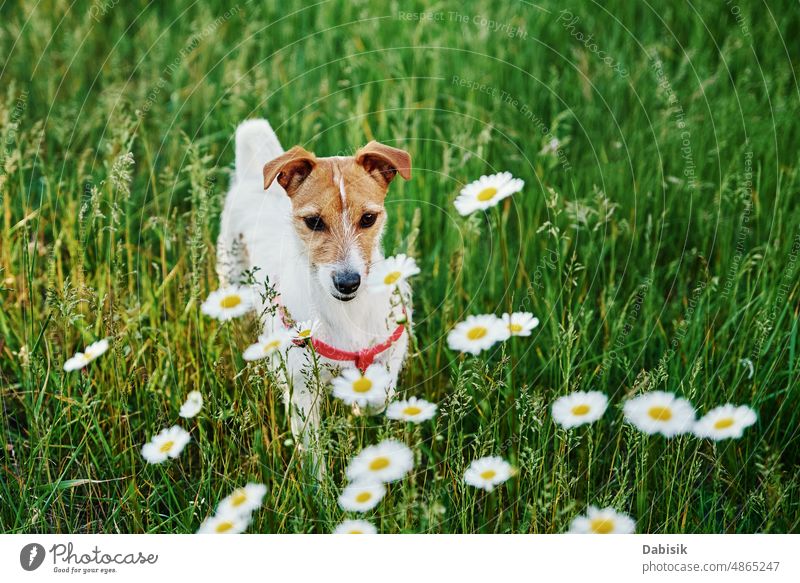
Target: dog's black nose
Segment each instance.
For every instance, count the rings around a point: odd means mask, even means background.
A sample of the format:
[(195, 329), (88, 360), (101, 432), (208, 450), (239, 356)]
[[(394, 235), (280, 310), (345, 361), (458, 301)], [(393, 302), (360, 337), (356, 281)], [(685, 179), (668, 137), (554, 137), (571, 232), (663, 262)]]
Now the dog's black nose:
[(352, 271), (345, 271), (341, 272), (335, 272), (333, 275), (333, 283), (337, 291), (345, 295), (351, 295), (357, 291), (361, 282), (361, 278), (358, 272)]

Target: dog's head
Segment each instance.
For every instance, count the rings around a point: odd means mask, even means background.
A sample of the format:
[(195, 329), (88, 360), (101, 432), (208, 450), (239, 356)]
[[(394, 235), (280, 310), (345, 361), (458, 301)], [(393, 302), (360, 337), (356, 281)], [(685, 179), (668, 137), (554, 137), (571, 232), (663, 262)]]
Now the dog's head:
[(304, 246), (311, 265), (322, 287), (338, 300), (348, 301), (354, 298), (367, 275), (374, 255), (378, 249), (386, 218), (384, 201), (389, 185), (397, 174), (408, 180), (411, 176), (411, 158), (405, 151), (372, 141), (350, 157), (318, 158), (301, 147), (296, 146), (265, 165), (263, 172), (265, 190), (277, 179), (290, 198), (293, 211), (293, 225)]

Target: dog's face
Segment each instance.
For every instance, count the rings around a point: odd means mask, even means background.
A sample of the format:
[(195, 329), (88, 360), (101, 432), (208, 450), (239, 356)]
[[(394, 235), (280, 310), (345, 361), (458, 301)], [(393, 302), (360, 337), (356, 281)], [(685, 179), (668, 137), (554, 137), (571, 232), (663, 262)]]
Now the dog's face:
[(386, 218), (384, 200), (390, 183), (398, 172), (406, 181), (411, 175), (411, 160), (408, 152), (372, 141), (351, 157), (318, 158), (301, 147), (296, 146), (264, 166), (264, 189), (268, 188), (276, 178), (291, 199), (294, 227), (305, 248), (311, 265), (320, 284), (336, 299), (346, 301), (354, 299), (367, 275), (375, 252), (378, 247)]

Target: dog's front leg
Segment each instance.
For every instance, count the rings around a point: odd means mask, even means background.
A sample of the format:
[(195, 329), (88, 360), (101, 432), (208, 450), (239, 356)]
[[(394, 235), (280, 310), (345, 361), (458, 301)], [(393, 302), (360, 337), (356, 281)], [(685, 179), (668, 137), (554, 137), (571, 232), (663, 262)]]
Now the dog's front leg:
[(297, 374), (292, 377), (291, 385), (287, 387), (285, 398), (287, 409), (287, 415), (290, 420), (291, 430), (299, 451), (307, 455), (312, 464), (311, 473), (320, 476), (324, 473), (323, 457), (320, 450), (319, 442), (320, 420), (320, 396), (314, 387), (309, 387), (306, 378), (301, 374)]
[(304, 449), (308, 449), (311, 444), (317, 442), (320, 421), (319, 408), (316, 397), (307, 386), (304, 378), (300, 375), (295, 375), (291, 386), (286, 397), (292, 432), (295, 439)]

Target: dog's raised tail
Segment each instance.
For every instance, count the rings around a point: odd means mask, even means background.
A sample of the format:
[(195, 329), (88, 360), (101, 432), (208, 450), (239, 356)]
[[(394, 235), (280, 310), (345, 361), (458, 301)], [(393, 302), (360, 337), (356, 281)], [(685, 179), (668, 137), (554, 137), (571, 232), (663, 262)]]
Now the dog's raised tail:
[(237, 182), (249, 181), (263, 181), (263, 168), (266, 163), (284, 152), (275, 133), (266, 119), (252, 119), (242, 122), (237, 128), (235, 136), (235, 165)]

